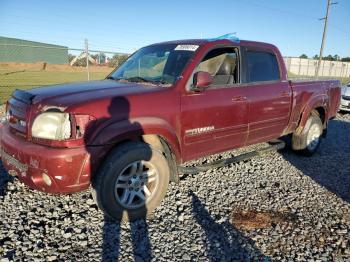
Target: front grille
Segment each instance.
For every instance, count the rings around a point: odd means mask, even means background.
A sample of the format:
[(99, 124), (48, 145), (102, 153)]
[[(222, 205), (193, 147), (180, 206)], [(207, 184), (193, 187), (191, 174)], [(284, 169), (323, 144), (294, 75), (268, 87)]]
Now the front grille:
[(27, 127), (26, 118), (31, 102), (31, 100), (33, 96), (31, 94), (21, 90), (16, 90), (12, 95), (12, 96), (8, 102), (8, 114), (10, 130), (14, 133), (23, 137), (26, 137), (27, 133)]

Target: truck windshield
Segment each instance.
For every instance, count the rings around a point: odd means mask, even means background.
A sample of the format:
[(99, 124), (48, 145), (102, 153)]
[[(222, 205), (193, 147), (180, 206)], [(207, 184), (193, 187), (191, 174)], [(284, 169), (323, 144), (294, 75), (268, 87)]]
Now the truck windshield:
[(147, 82), (159, 85), (171, 85), (178, 79), (187, 63), (192, 56), (194, 52), (198, 47), (197, 45), (188, 45), (166, 44), (160, 44), (158, 45), (154, 45), (142, 48), (135, 53), (130, 57), (118, 68), (110, 74), (107, 78), (116, 80), (134, 82)]

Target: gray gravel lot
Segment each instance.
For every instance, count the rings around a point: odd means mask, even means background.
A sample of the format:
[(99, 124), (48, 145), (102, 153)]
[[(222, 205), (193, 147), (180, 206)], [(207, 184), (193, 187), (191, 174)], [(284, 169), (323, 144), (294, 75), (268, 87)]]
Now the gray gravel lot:
[[(107, 221), (97, 209), (89, 191), (72, 195), (54, 196), (30, 190), (15, 178), (9, 177), (0, 164), (0, 255), (0, 261), (98, 261), (102, 260), (137, 261), (271, 261), (276, 260), (299, 261), (350, 261), (350, 114), (338, 114), (337, 119), (331, 122), (327, 139), (323, 141), (317, 154), (312, 157), (296, 156), (288, 149), (224, 168), (212, 170), (195, 175), (183, 175), (179, 185), (171, 184), (166, 197), (161, 206), (147, 222), (141, 221), (122, 224)], [(225, 157), (249, 149), (241, 149), (197, 161), (205, 163), (216, 158)]]

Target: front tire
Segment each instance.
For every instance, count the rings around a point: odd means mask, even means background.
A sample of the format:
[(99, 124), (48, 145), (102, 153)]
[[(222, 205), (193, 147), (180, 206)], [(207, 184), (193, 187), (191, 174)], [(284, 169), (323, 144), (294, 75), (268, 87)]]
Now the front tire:
[(317, 150), (321, 142), (323, 130), (323, 127), (322, 122), (320, 118), (317, 114), (311, 114), (308, 119), (303, 129), (300, 134), (293, 133), (292, 140), (292, 147), (295, 151), (304, 155), (310, 156), (314, 154)]
[(167, 161), (162, 152), (154, 149), (149, 145), (141, 142), (127, 142), (117, 147), (109, 153), (93, 181), (93, 193), (98, 206), (107, 216), (114, 220), (134, 221), (135, 220), (145, 218), (159, 205), (165, 196), (169, 184), (170, 172)]

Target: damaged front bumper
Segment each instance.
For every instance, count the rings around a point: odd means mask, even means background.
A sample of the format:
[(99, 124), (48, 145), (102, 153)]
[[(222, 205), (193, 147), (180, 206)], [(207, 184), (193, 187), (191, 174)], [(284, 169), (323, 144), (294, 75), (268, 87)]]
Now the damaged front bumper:
[(1, 159), (5, 168), (10, 175), (15, 175), (30, 188), (45, 192), (54, 193), (69, 193), (81, 191), (88, 188), (90, 184), (90, 155), (84, 147), (72, 148), (53, 148), (28, 142), (23, 138), (18, 137), (12, 134), (7, 125), (0, 124), (0, 149)]

